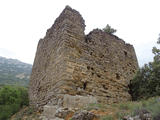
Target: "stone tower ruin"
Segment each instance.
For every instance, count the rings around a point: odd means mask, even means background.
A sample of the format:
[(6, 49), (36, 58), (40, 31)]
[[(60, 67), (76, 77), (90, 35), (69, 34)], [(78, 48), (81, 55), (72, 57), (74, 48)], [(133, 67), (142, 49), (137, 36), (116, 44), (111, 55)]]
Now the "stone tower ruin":
[(68, 6), (66, 6), (51, 28), (47, 30), (46, 36), (39, 41), (30, 79), (29, 92), (30, 104), (40, 107), (45, 105), (51, 103), (55, 105), (65, 106), (67, 104), (66, 101), (72, 99), (74, 103), (74, 96), (80, 96), (88, 99), (90, 98), (95, 101), (99, 103), (116, 103), (120, 101), (126, 101), (130, 99), (130, 96), (128, 92), (128, 84), (137, 70), (138, 66), (136, 55), (133, 46), (124, 42), (123, 40), (115, 36), (116, 35), (109, 34), (99, 29), (95, 29), (86, 36), (84, 32), (85, 28), (85, 24), (83, 19), (81, 15), (77, 11), (73, 9)]

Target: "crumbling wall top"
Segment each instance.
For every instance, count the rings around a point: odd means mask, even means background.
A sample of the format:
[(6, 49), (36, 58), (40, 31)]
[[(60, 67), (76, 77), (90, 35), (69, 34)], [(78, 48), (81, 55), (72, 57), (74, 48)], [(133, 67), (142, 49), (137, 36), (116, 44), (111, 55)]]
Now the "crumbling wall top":
[(73, 9), (69, 6), (67, 5), (60, 15), (59, 16), (55, 21), (51, 28), (48, 29), (46, 35), (47, 36), (53, 33), (54, 32), (55, 32), (62, 27), (63, 27), (64, 30), (64, 27), (68, 25), (73, 25), (71, 26), (76, 25), (77, 27), (77, 24), (80, 29), (81, 27), (81, 30), (79, 30), (84, 32), (85, 28), (86, 24), (85, 26), (85, 21), (79, 12), (74, 9)]

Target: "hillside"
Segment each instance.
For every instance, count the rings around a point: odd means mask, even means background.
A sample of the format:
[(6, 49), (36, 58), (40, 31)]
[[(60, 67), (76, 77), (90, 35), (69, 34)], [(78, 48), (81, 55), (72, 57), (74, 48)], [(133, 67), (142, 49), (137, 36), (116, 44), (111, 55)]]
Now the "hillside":
[[(106, 104), (90, 104), (85, 107), (78, 110), (76, 109), (60, 109), (56, 110), (56, 112), (57, 120), (101, 120), (160, 120), (160, 106), (159, 101), (160, 103), (160, 97), (155, 97), (145, 100), (124, 102), (116, 104), (112, 104), (108, 105)], [(36, 111), (33, 107), (29, 106), (31, 107), (25, 107), (13, 116), (12, 116), (11, 120), (20, 120), (18, 119), (25, 120), (46, 120), (46, 117), (44, 116), (44, 112)], [(46, 114), (53, 114), (53, 112), (49, 112)], [(54, 110), (52, 109), (54, 108), (50, 107), (50, 111)]]
[(32, 65), (31, 64), (27, 64), (15, 59), (9, 59), (2, 57), (0, 57), (0, 84), (13, 84), (27, 86), (29, 82), (29, 79), (32, 68)]

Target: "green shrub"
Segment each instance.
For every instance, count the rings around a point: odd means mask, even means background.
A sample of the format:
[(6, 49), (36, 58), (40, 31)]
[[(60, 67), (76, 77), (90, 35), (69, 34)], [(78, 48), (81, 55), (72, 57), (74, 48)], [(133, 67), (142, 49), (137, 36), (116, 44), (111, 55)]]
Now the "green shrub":
[[(136, 75), (133, 80), (130, 81), (130, 85), (129, 86), (130, 90), (130, 94), (132, 95), (133, 100), (137, 100), (144, 99), (155, 96), (159, 96), (160, 94), (160, 49), (159, 49), (155, 47), (153, 47), (152, 52), (153, 52), (155, 56), (154, 57), (154, 61), (144, 65), (143, 67), (139, 69)], [(160, 42), (156, 42), (159, 44), (160, 44)]]
[(29, 102), (28, 98), (28, 94), (27, 89), (23, 87), (13, 86), (3, 86), (2, 88), (1, 86), (0, 93), (0, 112), (1, 110), (0, 115), (0, 120), (6, 120), (10, 118), (13, 114), (20, 110), (21, 107), (22, 109), (22, 106), (28, 106)]
[(105, 28), (103, 28), (103, 31), (110, 34), (113, 34), (118, 30), (111, 28), (111, 26), (107, 24)]
[(117, 112), (116, 114), (116, 118), (120, 119), (118, 120), (123, 120), (124, 116), (130, 115), (130, 113), (124, 112)]
[(106, 116), (104, 116), (99, 119), (101, 120), (114, 120), (114, 118), (112, 116), (108, 115)]
[(92, 104), (90, 104), (86, 107), (84, 108), (89, 111), (90, 110), (95, 109), (99, 109), (103, 110), (107, 108), (107, 105), (101, 104), (99, 104), (95, 103), (97, 104), (94, 103)]
[(130, 107), (126, 104), (121, 103), (119, 106), (119, 109), (124, 110), (128, 110), (129, 108)]

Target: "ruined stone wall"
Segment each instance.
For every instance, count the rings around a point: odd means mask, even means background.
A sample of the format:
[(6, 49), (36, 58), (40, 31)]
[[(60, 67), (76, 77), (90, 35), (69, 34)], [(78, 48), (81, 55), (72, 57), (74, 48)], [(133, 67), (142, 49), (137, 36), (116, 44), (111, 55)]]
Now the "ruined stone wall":
[(64, 102), (64, 95), (68, 94), (73, 96), (77, 95), (84, 96), (92, 96), (99, 102), (106, 103), (110, 103), (129, 100), (130, 96), (127, 91), (128, 87), (128, 81), (132, 78), (138, 67), (137, 61), (135, 53), (133, 46), (125, 43), (124, 41), (113, 35), (108, 34), (100, 30), (96, 29), (91, 32), (85, 36), (84, 32), (85, 26), (84, 21), (80, 14), (75, 10), (67, 6), (60, 15), (55, 21), (54, 25), (48, 30), (45, 37), (39, 41), (36, 54), (35, 59), (33, 66), (30, 80), (29, 93), (30, 103), (36, 106), (42, 106), (46, 104), (50, 103), (63, 106)]
[(128, 86), (129, 80), (131, 80), (136, 71), (138, 66), (137, 61), (137, 60), (134, 49), (132, 45), (127, 44), (122, 40), (113, 35), (108, 34), (100, 30), (96, 29), (88, 34), (83, 41), (80, 41), (75, 45), (74, 46), (70, 52), (70, 56), (71, 56), (67, 61), (68, 68), (67, 71), (69, 71), (72, 76), (72, 81), (75, 88), (74, 93), (75, 91), (74, 96), (76, 94), (85, 96), (87, 95), (91, 95), (96, 97), (98, 101), (99, 102), (106, 103), (110, 103), (122, 101), (126, 101), (130, 99), (130, 95), (128, 93)]

